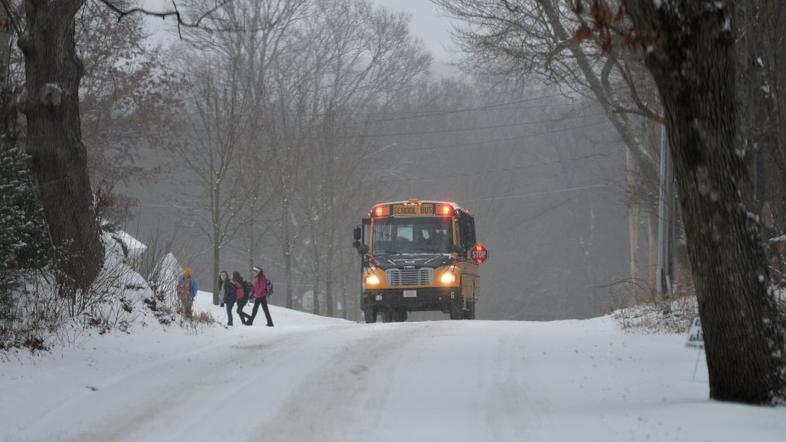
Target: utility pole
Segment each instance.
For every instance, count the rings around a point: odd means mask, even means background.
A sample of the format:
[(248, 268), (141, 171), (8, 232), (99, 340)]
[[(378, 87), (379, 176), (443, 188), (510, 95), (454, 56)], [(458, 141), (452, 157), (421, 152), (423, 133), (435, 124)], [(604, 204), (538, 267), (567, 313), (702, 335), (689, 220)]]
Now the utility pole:
[(672, 293), (673, 269), (672, 250), (674, 245), (672, 231), (676, 230), (673, 220), (675, 214), (673, 201), (674, 179), (664, 123), (661, 127), (659, 186), (658, 217), (657, 267), (656, 288), (658, 294)]

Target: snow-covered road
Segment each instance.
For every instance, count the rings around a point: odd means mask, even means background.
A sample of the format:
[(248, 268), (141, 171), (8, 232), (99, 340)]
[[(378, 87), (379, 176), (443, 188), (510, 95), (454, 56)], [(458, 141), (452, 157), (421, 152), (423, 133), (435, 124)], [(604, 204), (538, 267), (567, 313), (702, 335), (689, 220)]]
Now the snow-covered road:
[(76, 349), (65, 349), (37, 359), (22, 356), (0, 364), (0, 441), (134, 441), (139, 440), (172, 441), (545, 441), (730, 440), (781, 441), (786, 433), (786, 409), (757, 408), (707, 402), (706, 372), (701, 364), (694, 380), (695, 351), (683, 348), (684, 337), (629, 334), (620, 332), (608, 318), (544, 323), (471, 321), (444, 321), (367, 325), (315, 317), (274, 308), (277, 328), (208, 329), (199, 333), (166, 332), (150, 327), (133, 335), (88, 338)]

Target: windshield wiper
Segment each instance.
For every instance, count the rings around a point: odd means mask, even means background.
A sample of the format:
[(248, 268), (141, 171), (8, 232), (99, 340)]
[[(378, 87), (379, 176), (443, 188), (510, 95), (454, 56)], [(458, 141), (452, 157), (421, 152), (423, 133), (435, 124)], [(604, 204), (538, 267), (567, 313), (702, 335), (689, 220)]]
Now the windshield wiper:
[(431, 253), (441, 253), (438, 251), (433, 249), (427, 248), (409, 248), (408, 251), (417, 251)]
[(381, 250), (379, 251), (375, 251), (375, 254), (400, 254), (403, 252), (397, 251), (385, 250)]

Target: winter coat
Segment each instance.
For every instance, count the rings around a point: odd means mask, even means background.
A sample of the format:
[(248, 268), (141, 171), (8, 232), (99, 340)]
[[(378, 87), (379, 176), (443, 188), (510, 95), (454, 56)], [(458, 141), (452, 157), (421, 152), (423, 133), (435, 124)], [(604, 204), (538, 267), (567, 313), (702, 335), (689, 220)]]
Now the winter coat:
[(267, 279), (261, 275), (255, 282), (252, 289), (253, 295), (257, 298), (263, 298), (267, 295), (266, 291)]
[(235, 283), (227, 281), (227, 282), (222, 284), (223, 289), (224, 293), (224, 298), (222, 303), (229, 304), (233, 303), (237, 301), (236, 294), (236, 290)]

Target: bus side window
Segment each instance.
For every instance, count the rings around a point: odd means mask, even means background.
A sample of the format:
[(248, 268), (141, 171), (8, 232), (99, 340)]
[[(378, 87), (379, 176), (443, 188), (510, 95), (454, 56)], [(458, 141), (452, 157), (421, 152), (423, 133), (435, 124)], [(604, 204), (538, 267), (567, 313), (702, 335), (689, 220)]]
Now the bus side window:
[(468, 248), (472, 248), (473, 247), (477, 244), (475, 227), (474, 218), (470, 216), (468, 216), (468, 235), (469, 239), (468, 244)]
[(460, 223), (461, 241), (461, 245), (464, 250), (468, 250), (476, 245), (474, 218), (467, 214), (461, 213), (459, 221)]
[(370, 219), (368, 218), (363, 218), (362, 221), (362, 236), (361, 240), (363, 245), (369, 245), (370, 241)]

